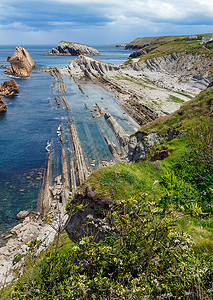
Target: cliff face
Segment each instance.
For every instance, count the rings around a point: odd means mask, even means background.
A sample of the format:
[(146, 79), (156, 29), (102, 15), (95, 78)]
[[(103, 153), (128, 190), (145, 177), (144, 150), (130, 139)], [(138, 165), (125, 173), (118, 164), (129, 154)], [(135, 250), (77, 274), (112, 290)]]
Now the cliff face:
[(0, 96), (0, 113), (3, 112), (4, 112), (8, 109), (7, 108), (6, 104), (2, 96)]
[(5, 72), (5, 74), (7, 74), (19, 77), (29, 77), (32, 70), (36, 65), (32, 58), (27, 50), (19, 46), (18, 46), (13, 56), (10, 58), (9, 59), (10, 64), (11, 64)]
[(163, 88), (180, 91), (184, 91), (189, 93), (196, 94), (207, 87), (213, 78), (211, 71), (211, 57), (207, 54), (181, 52), (167, 55), (155, 58), (129, 64), (118, 66), (116, 66), (101, 62), (84, 56), (80, 56), (75, 60), (70, 63), (69, 69), (73, 74), (81, 76), (89, 74), (96, 77), (103, 76), (115, 76), (128, 75), (138, 79), (139, 78), (145, 77), (161, 88)]
[(49, 52), (46, 54), (59, 55), (70, 55), (77, 56), (83, 54), (83, 55), (96, 56), (100, 55), (99, 53), (96, 49), (89, 46), (77, 43), (61, 41), (56, 48), (54, 48)]
[(11, 79), (13, 80), (6, 81), (0, 85), (0, 95), (10, 97), (12, 97), (19, 93), (19, 90), (17, 85), (15, 81), (15, 80)]
[(157, 86), (169, 89), (181, 90), (190, 93), (197, 94), (202, 90), (206, 88), (211, 81), (213, 77), (211, 73), (211, 58), (209, 54), (192, 53), (180, 52), (142, 61), (124, 66), (122, 70), (135, 76), (146, 76), (150, 80), (154, 82)]

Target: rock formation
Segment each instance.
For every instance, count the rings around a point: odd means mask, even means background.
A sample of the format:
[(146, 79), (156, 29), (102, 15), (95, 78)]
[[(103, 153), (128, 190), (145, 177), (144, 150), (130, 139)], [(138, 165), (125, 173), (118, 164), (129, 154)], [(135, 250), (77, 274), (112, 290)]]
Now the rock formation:
[(153, 133), (147, 134), (144, 132), (139, 131), (135, 133), (137, 134), (131, 136), (129, 141), (128, 148), (128, 160), (132, 162), (133, 161), (145, 160), (146, 154), (148, 154), (149, 153), (152, 146), (156, 146), (160, 144), (163, 139), (164, 138), (160, 137), (158, 133)]
[(83, 55), (96, 56), (100, 55), (98, 51), (96, 49), (89, 46), (77, 43), (61, 41), (56, 48), (54, 48), (49, 52), (45, 54), (58, 55), (70, 55), (77, 56), (83, 54)]
[(5, 74), (7, 74), (19, 77), (29, 77), (32, 70), (36, 65), (27, 50), (19, 46), (18, 46), (14, 54), (9, 60), (10, 64), (11, 64), (5, 72)]
[(0, 96), (0, 113), (3, 112), (4, 112), (8, 109), (7, 108), (6, 104), (2, 96)]
[(19, 93), (19, 90), (17, 85), (14, 79), (11, 80), (7, 81), (6, 81), (0, 85), (0, 95), (8, 97), (10, 97), (14, 96)]

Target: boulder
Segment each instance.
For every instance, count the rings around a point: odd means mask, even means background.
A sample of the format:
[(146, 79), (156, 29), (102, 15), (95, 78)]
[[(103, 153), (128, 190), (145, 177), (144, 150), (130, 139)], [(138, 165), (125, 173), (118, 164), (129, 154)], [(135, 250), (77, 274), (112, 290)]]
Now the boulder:
[(19, 46), (18, 46), (14, 54), (9, 60), (10, 64), (11, 64), (5, 72), (5, 74), (7, 74), (19, 77), (29, 77), (32, 70), (36, 65), (27, 50)]
[(7, 108), (6, 104), (2, 96), (0, 96), (0, 113), (3, 112), (4, 112), (8, 109)]
[(151, 160), (153, 161), (160, 160), (164, 160), (167, 156), (168, 158), (168, 150), (166, 149), (163, 149), (159, 150), (155, 150), (153, 155), (151, 156)]
[(6, 68), (6, 64), (2, 64), (1, 67), (2, 68)]
[(28, 211), (20, 211), (16, 216), (18, 220), (20, 220), (25, 218), (31, 213)]
[(6, 81), (0, 85), (0, 95), (8, 97), (10, 97), (14, 96), (19, 93), (19, 90), (17, 85), (14, 79), (11, 80), (7, 81)]
[(60, 55), (74, 55), (72, 56), (84, 55), (95, 56), (100, 55), (98, 51), (94, 48), (86, 45), (72, 42), (69, 42), (61, 41), (56, 48), (52, 48), (52, 50), (45, 54)]

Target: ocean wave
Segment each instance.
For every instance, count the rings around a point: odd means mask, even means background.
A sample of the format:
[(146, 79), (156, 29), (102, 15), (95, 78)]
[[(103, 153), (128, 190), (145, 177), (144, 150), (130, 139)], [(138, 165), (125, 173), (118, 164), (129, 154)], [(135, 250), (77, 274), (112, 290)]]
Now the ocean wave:
[(48, 140), (47, 142), (47, 146), (45, 148), (47, 152), (50, 152), (52, 144), (52, 143), (53, 142)]

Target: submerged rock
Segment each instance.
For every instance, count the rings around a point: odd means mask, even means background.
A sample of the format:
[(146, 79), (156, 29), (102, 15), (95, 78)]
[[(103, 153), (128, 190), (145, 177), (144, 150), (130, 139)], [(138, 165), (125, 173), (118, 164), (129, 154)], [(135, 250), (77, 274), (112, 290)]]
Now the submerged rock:
[(4, 112), (8, 109), (7, 108), (6, 104), (2, 96), (0, 96), (0, 113), (3, 112)]
[(56, 48), (54, 48), (46, 54), (57, 55), (70, 55), (77, 56), (83, 54), (83, 55), (96, 56), (100, 55), (98, 51), (94, 48), (86, 45), (72, 42), (69, 42), (61, 41)]
[(18, 46), (14, 54), (9, 60), (10, 64), (11, 64), (5, 72), (5, 74), (7, 74), (19, 77), (29, 77), (32, 70), (36, 65), (32, 58), (27, 50), (19, 46)]
[(10, 97), (14, 96), (19, 93), (19, 90), (17, 85), (14, 79), (8, 81), (6, 81), (0, 85), (0, 95)]

